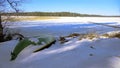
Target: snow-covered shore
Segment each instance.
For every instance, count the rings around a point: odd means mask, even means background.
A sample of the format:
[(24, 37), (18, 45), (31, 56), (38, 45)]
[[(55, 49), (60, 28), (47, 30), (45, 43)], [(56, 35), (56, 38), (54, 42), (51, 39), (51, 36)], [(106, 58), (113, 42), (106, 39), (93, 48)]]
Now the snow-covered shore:
[[(55, 18), (51, 19), (46, 19), (40, 20), (42, 19), (38, 20), (40, 19), (36, 20), (27, 20), (12, 22), (8, 23), (8, 26), (13, 28), (16, 27), (25, 27), (23, 26), (27, 27), (32, 26), (37, 26), (43, 24), (44, 26), (49, 25), (57, 25), (72, 24), (83, 24), (98, 23), (111, 23), (117, 25), (119, 25), (120, 23), (120, 17), (57, 17), (54, 19)], [(25, 18), (29, 17), (30, 16), (25, 16)]]
[[(59, 22), (60, 23), (60, 22), (84, 22), (85, 23), (85, 22), (120, 22), (120, 17), (54, 17), (54, 16), (43, 16), (43, 17), (42, 16), (17, 16), (17, 17), (14, 16), (10, 16), (14, 18), (18, 18), (18, 19), (20, 18), (21, 19), (21, 21), (34, 21), (35, 22), (35, 21), (39, 21), (40, 22), (40, 21), (45, 21), (46, 22), (49, 21), (49, 22)], [(7, 18), (5, 16), (2, 16), (3, 18)], [(37, 18), (37, 19), (34, 19), (34, 18)], [(24, 19), (22, 20), (22, 18)], [(25, 17), (25, 20), (24, 20)], [(31, 19), (29, 20), (29, 19)], [(45, 18), (45, 19), (44, 18)], [(33, 19), (33, 20), (32, 20)], [(18, 21), (19, 21), (19, 20)]]
[(120, 17), (59, 17), (58, 19), (44, 20), (45, 21), (58, 22), (119, 22), (120, 24)]
[[(17, 31), (22, 33), (23, 35), (27, 36), (32, 37), (35, 35), (40, 36), (38, 35), (44, 34), (48, 34), (52, 35), (56, 37), (57, 42), (49, 48), (46, 49), (36, 53), (33, 53), (33, 51), (39, 46), (33, 46), (31, 45), (24, 49), (18, 56), (15, 61), (10, 61), (11, 53), (18, 42), (18, 40), (13, 40), (1, 43), (0, 44), (0, 68), (120, 68), (120, 38), (98, 38), (94, 40), (85, 39), (79, 40), (79, 37), (73, 38), (71, 39), (67, 42), (62, 44), (58, 41), (58, 37), (60, 36), (64, 36), (75, 32), (79, 33), (83, 33), (85, 31), (89, 31), (89, 30), (94, 32), (94, 30), (99, 32), (104, 30), (105, 34), (108, 31), (120, 30), (119, 29), (103, 26), (96, 25), (89, 23), (91, 22), (102, 23), (110, 25), (120, 25), (120, 22), (119, 17), (99, 17), (101, 18), (95, 17), (60, 17), (59, 19), (43, 20), (35, 21), (13, 22), (15, 24), (9, 25), (12, 23), (8, 23), (10, 28), (14, 27), (13, 28), (11, 32), (14, 32), (14, 29), (18, 29)], [(114, 32), (111, 32), (107, 33), (111, 35)], [(70, 25), (73, 24), (75, 25)]]
[(120, 66), (120, 43), (120, 39), (114, 38), (110, 38), (112, 39), (100, 39), (93, 41), (89, 41), (88, 39), (84, 39), (80, 41), (76, 39), (74, 39), (64, 44), (59, 44), (59, 42), (58, 42), (54, 45), (51, 47), (42, 51), (36, 53), (32, 53), (33, 50), (38, 47), (32, 46), (30, 46), (24, 49), (18, 56), (16, 60), (12, 61), (10, 61), (10, 53), (13, 49), (18, 41), (14, 40), (8, 42), (2, 43), (0, 45), (0, 55), (1, 53), (0, 62), (0, 68), (80, 68), (78, 67), (83, 68), (119, 68)]

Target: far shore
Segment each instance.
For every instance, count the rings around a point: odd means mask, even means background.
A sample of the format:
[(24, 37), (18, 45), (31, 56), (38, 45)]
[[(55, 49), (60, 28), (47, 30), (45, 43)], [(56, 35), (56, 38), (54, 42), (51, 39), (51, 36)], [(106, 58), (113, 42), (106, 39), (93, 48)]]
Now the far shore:
[(12, 16), (13, 19), (15, 19), (15, 21), (43, 21), (56, 22), (116, 22), (120, 23), (120, 17), (64, 17), (50, 16), (17, 16), (19, 17)]

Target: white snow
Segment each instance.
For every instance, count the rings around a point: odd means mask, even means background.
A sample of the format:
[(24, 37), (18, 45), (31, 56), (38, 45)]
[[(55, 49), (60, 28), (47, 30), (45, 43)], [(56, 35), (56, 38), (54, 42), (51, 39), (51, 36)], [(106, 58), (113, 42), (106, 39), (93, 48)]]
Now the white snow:
[(13, 28), (18, 27), (27, 27), (40, 26), (38, 25), (45, 26), (43, 25), (49, 26), (58, 25), (73, 24), (89, 24), (91, 22), (100, 23), (104, 23), (109, 22), (107, 23), (112, 23), (112, 25), (120, 25), (120, 17), (60, 17), (57, 19), (52, 19), (44, 20), (30, 21), (15, 22), (11, 22), (7, 23), (7, 27)]
[[(112, 39), (99, 39), (95, 41), (90, 41), (86, 39), (84, 39), (80, 41), (76, 39), (74, 39), (65, 44), (60, 44), (57, 42), (56, 44), (49, 48), (42, 51), (36, 53), (32, 53), (33, 50), (37, 48), (38, 47), (32, 46), (30, 46), (26, 48), (20, 53), (15, 61), (10, 61), (10, 51), (14, 48), (17, 41), (16, 40), (8, 41), (10, 42), (1, 43), (0, 50), (1, 57), (0, 58), (0, 68), (40, 68), (38, 67), (43, 68), (79, 68), (77, 67), (84, 68), (119, 68), (120, 66), (120, 43), (120, 39), (114, 38), (110, 38)], [(95, 48), (91, 48), (92, 45)]]
[(56, 22), (60, 22), (58, 23), (65, 22), (85, 22), (83, 23), (90, 22), (112, 22), (110, 21), (115, 22), (120, 22), (120, 17), (60, 17), (60, 19), (53, 19), (48, 21)]
[[(12, 52), (14, 48), (18, 42), (18, 40), (13, 40), (1, 43), (0, 44), (0, 68), (120, 68), (120, 39), (118, 38), (99, 38), (92, 41), (87, 39), (78, 40), (78, 38), (70, 38), (70, 41), (63, 44), (60, 44), (60, 41), (59, 43), (57, 38), (56, 36), (57, 42), (54, 44), (49, 48), (43, 50), (39, 52), (34, 53), (32, 52), (41, 46), (33, 46), (31, 45), (24, 49), (18, 56), (14, 61), (10, 61), (11, 55), (10, 57), (11, 50)], [(26, 35), (27, 36), (34, 36), (34, 31), (30, 29), (32, 29), (32, 27), (31, 26), (29, 31), (28, 29), (24, 30), (24, 32)], [(32, 41), (39, 41), (35, 38), (31, 38)], [(34, 24), (32, 23), (27, 23), (27, 24), (25, 27), (29, 24)], [(44, 22), (42, 22), (47, 24), (45, 25), (49, 25), (48, 23)], [(68, 22), (64, 22), (64, 24), (68, 24)], [(37, 26), (41, 25), (41, 23), (38, 24), (40, 25), (36, 24)], [(101, 22), (103, 20), (104, 22), (103, 18), (101, 18)], [(31, 33), (25, 33), (26, 31)], [(61, 36), (64, 36), (64, 34), (61, 34)], [(109, 22), (114, 22), (113, 20)], [(76, 21), (76, 17), (75, 20), (72, 21)], [(107, 34), (111, 34), (110, 32)], [(120, 22), (116, 22), (119, 23), (120, 23)], [(19, 24), (21, 25), (20, 22)], [(66, 32), (68, 31), (67, 29)], [(45, 34), (47, 33), (42, 33)], [(89, 23), (88, 21), (87, 23)], [(38, 35), (40, 35), (39, 33)]]

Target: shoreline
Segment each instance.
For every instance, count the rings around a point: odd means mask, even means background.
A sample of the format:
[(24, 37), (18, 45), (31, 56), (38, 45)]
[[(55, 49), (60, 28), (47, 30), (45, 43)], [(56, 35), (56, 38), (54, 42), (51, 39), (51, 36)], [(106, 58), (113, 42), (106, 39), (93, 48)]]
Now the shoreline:
[[(104, 22), (102, 23), (107, 22), (115, 22), (120, 23), (120, 17), (51, 17), (53, 16), (49, 17), (50, 16), (46, 17), (42, 17), (44, 18), (42, 20), (40, 16), (38, 19), (28, 20), (22, 20), (25, 21), (37, 21), (50, 22), (60, 22), (58, 23), (63, 22), (84, 22), (82, 23), (91, 22), (96, 22), (100, 23)], [(30, 17), (30, 16), (26, 16), (27, 18)], [(31, 16), (31, 17), (32, 17), (33, 16)]]
[[(25, 23), (25, 21), (29, 22), (27, 21), (32, 22), (40, 22), (38, 21), (43, 22), (58, 22), (58, 23), (62, 22), (66, 23), (64, 22), (80, 22), (84, 23), (89, 22), (94, 22), (98, 23), (107, 22), (115, 22), (120, 23), (120, 17), (61, 17), (55, 16), (57, 17), (53, 16), (21, 16), (15, 17), (17, 16), (11, 16), (12, 19), (17, 19), (14, 21), (10, 21), (13, 22), (20, 21), (24, 21)], [(2, 18), (5, 19), (3, 18), (7, 18), (3, 16)]]
[(57, 22), (84, 22), (82, 23), (95, 22), (101, 23), (104, 22), (102, 23), (107, 22), (115, 22), (120, 23), (120, 17), (59, 17), (58, 19), (54, 19), (44, 20), (44, 21)]

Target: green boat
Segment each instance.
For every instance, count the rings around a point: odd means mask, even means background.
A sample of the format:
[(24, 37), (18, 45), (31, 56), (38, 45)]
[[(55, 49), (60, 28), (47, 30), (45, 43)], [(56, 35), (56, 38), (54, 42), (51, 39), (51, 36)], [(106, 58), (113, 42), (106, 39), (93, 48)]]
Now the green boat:
[[(34, 51), (35, 52), (37, 52), (49, 47), (56, 42), (55, 38), (51, 36), (47, 36), (45, 37), (39, 37), (38, 40), (40, 40), (36, 43), (28, 39), (24, 39), (19, 42), (14, 49), (12, 53), (11, 51), (11, 60), (10, 58), (11, 61), (15, 60), (21, 51), (30, 45), (41, 45), (43, 46), (39, 48)], [(42, 44), (43, 43), (45, 44)]]

